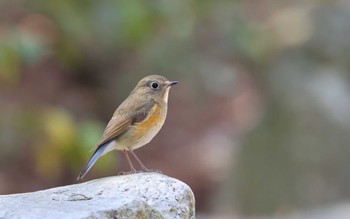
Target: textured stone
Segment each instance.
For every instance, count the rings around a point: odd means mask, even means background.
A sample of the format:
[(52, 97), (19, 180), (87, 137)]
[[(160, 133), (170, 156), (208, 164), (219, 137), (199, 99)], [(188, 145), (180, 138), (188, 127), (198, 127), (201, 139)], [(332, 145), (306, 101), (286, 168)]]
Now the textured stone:
[(188, 185), (178, 180), (158, 173), (140, 173), (134, 174), (109, 177), (72, 185), (64, 186), (36, 192), (0, 196), (0, 218), (44, 218), (59, 219), (63, 218), (67, 219), (72, 218), (78, 219), (89, 218), (164, 218), (195, 218), (195, 201), (193, 193)]

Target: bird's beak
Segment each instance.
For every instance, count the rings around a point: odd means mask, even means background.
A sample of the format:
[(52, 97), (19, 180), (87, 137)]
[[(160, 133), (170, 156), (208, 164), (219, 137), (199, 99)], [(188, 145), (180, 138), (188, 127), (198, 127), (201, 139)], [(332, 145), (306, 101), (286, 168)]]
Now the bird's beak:
[(172, 86), (178, 84), (178, 81), (167, 81), (166, 84), (166, 86)]

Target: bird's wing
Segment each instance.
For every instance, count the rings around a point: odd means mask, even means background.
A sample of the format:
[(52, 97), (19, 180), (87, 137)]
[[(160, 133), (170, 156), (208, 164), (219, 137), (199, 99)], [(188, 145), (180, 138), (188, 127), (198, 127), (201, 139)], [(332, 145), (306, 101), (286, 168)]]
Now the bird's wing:
[(154, 101), (139, 101), (145, 104), (137, 105), (133, 103), (136, 103), (129, 100), (132, 98), (128, 98), (118, 107), (113, 116), (107, 125), (105, 129), (101, 139), (97, 146), (98, 147), (113, 139), (117, 138), (118, 136), (127, 131), (130, 126), (136, 123), (143, 121), (148, 115), (155, 103)]
[(97, 146), (103, 145), (105, 143), (117, 137), (128, 129), (129, 126), (131, 125), (132, 119), (127, 117), (120, 118), (116, 117), (113, 116), (112, 118), (105, 129), (101, 139)]

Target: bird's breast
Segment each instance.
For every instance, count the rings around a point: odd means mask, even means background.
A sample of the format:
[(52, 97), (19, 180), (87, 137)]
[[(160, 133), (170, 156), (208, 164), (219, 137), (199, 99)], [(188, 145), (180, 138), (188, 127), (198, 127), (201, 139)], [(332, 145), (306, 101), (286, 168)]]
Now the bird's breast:
[(140, 122), (135, 124), (136, 127), (143, 130), (143, 129), (148, 130), (146, 129), (151, 128), (157, 126), (162, 126), (165, 120), (166, 114), (166, 110), (162, 109), (161, 106), (157, 103), (155, 103), (153, 107), (150, 110), (145, 119)]
[(119, 139), (119, 145), (123, 145), (123, 149), (127, 148), (130, 149), (135, 149), (143, 146), (151, 141), (155, 135), (159, 132), (165, 121), (167, 110), (166, 105), (162, 107), (162, 106), (157, 103), (155, 103), (153, 107), (152, 107), (144, 120), (131, 126), (129, 130)]

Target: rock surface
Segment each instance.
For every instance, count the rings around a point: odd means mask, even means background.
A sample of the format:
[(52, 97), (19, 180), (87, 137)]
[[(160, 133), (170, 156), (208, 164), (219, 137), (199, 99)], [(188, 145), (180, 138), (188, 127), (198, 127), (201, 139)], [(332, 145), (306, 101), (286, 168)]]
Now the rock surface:
[(158, 173), (139, 173), (135, 174), (116, 176), (94, 180), (83, 183), (54, 188), (30, 193), (7, 195), (0, 196), (0, 219), (15, 218), (34, 218), (67, 219), (72, 218), (77, 219), (90, 218), (153, 218), (195, 218), (195, 201), (193, 193), (188, 185), (178, 180)]

